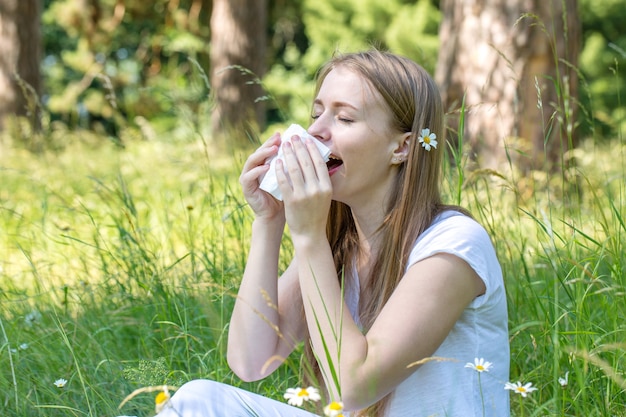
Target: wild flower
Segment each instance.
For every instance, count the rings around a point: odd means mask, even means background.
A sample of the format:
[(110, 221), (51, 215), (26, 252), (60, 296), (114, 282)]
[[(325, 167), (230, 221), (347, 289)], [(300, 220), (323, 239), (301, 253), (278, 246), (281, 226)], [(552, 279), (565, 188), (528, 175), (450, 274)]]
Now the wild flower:
[(330, 417), (344, 417), (343, 412), (343, 403), (341, 402), (332, 401), (332, 402), (325, 406), (324, 408), (324, 412), (325, 416)]
[(32, 327), (35, 322), (39, 321), (42, 317), (41, 313), (37, 310), (33, 310), (32, 312), (27, 314), (24, 319), (25, 323), (28, 327)]
[(566, 372), (564, 377), (563, 378), (561, 377), (558, 378), (558, 381), (561, 386), (561, 387), (565, 388), (568, 384), (568, 376), (569, 372), (570, 371)]
[(297, 387), (295, 388), (288, 388), (285, 394), (284, 393), (284, 398), (288, 400), (289, 405), (301, 407), (305, 401), (319, 401), (321, 397), (317, 388), (312, 387), (304, 388)]
[(490, 367), (491, 367), (492, 363), (484, 360), (484, 358), (475, 358), (473, 363), (470, 362), (466, 363), (465, 368), (469, 368), (475, 370), (478, 374), (478, 379), (480, 394), (483, 410), (483, 416), (484, 414), (484, 398), (481, 380), (481, 373), (488, 372)]
[(156, 413), (158, 413), (165, 407), (169, 400), (170, 400), (171, 396), (167, 388), (157, 394), (155, 398), (155, 409)]
[(492, 363), (484, 360), (483, 358), (475, 358), (473, 363), (468, 362), (465, 366), (465, 368), (470, 368), (480, 373), (484, 372), (488, 372), (490, 367), (491, 367)]
[(60, 378), (55, 381), (54, 380), (54, 385), (58, 388), (64, 388), (66, 385), (68, 381), (67, 380), (63, 378)]
[(517, 383), (513, 383), (509, 382), (505, 383), (505, 385), (504, 389), (511, 390), (518, 394), (519, 394), (523, 397), (527, 397), (527, 395), (533, 391), (537, 390), (537, 388), (533, 387), (532, 388), (532, 383), (530, 382), (524, 385), (522, 385), (522, 383), (518, 381)]
[(431, 131), (427, 128), (421, 130), (421, 134), (418, 138), (419, 142), (426, 151), (430, 151), (431, 147), (436, 149), (438, 143), (436, 139), (436, 134), (433, 132), (429, 132)]
[(29, 345), (27, 343), (23, 343), (19, 345), (19, 348), (20, 350), (24, 350), (28, 349)]

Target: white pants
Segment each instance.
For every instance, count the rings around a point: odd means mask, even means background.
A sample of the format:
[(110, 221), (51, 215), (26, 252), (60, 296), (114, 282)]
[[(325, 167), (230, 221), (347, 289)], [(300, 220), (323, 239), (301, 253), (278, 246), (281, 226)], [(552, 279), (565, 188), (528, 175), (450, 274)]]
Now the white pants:
[(246, 417), (250, 416), (261, 417), (317, 417), (315, 415), (293, 406), (225, 384), (208, 380), (194, 380), (185, 384), (179, 389), (174, 394), (163, 410), (156, 417)]

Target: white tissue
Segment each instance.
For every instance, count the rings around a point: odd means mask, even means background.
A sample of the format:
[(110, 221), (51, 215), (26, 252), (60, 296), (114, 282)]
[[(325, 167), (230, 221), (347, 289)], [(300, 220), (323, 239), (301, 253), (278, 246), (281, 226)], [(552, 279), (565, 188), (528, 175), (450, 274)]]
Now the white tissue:
[[(283, 156), (282, 145), (281, 145), (276, 156), (270, 160), (270, 167), (260, 184), (260, 188), (274, 196), (278, 200), (282, 201), (282, 194), (279, 188), (276, 176), (276, 170), (275, 166), (277, 158), (282, 158)], [(281, 136), (282, 143), (290, 140), (295, 135), (299, 136), (303, 140), (308, 137), (314, 141), (324, 161), (328, 161), (331, 152), (329, 148), (312, 136), (308, 134), (304, 128), (297, 124), (292, 124), (289, 128), (285, 130)]]

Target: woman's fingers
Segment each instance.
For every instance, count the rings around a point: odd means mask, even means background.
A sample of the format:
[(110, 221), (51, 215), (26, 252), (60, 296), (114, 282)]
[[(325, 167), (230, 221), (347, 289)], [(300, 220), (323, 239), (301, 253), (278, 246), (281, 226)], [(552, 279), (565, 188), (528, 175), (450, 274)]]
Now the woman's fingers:
[(278, 177), (284, 187), (290, 186), (288, 192), (301, 192), (307, 195), (321, 191), (328, 191), (330, 183), (325, 162), (321, 156), (318, 149), (312, 141), (308, 139), (303, 142), (299, 137), (294, 137), (291, 143), (288, 142), (283, 145), (284, 161), (284, 165), (287, 170), (286, 175), (283, 169), (277, 169)]
[(248, 157), (244, 164), (240, 178), (240, 183), (242, 184), (246, 181), (257, 180), (261, 175), (267, 171), (267, 162), (269, 159), (277, 154), (280, 143), (280, 135), (277, 133), (270, 138)]
[(315, 171), (316, 176), (320, 182), (330, 184), (330, 178), (328, 174), (328, 168), (325, 161), (313, 140), (309, 139), (305, 139), (305, 144), (309, 152)]
[(310, 164), (310, 157), (304, 153), (299, 138), (294, 137), (291, 142), (287, 142), (284, 146), (283, 150), (285, 158), (286, 166), (290, 181), (295, 189), (305, 183), (307, 178)]
[(302, 173), (304, 180), (306, 184), (313, 184), (317, 186), (320, 183), (324, 183), (328, 178), (328, 172), (326, 164), (315, 144), (311, 139), (301, 140), (300, 139), (294, 142), (294, 147)]
[[(331, 199), (332, 189), (325, 163), (314, 143), (309, 144), (298, 139), (294, 138), (291, 144), (287, 143), (283, 145), (284, 158), (276, 163), (278, 183), (285, 201), (285, 217), (293, 236), (300, 234), (314, 233), (324, 230)], [(323, 164), (324, 171), (320, 170)]]
[(254, 191), (259, 188), (259, 183), (258, 179), (268, 171), (270, 167), (268, 164), (264, 164), (255, 166), (246, 171), (242, 172), (239, 181), (242, 187), (244, 194)]
[(277, 154), (281, 141), (280, 136), (277, 132), (264, 143), (254, 152), (250, 155), (244, 164), (244, 171), (251, 169), (252, 167), (260, 165), (265, 163), (267, 159)]
[(275, 134), (252, 154), (248, 158), (244, 164), (239, 180), (243, 191), (244, 197), (257, 218), (275, 218), (280, 215), (284, 218), (284, 205), (270, 194), (260, 189), (260, 179), (268, 172), (270, 168), (269, 160), (277, 154), (281, 142), (279, 134)]

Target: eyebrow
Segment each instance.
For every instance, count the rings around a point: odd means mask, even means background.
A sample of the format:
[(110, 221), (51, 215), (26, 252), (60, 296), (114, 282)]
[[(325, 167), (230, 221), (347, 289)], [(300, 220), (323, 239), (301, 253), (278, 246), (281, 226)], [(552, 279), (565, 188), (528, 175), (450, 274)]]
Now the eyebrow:
[[(331, 103), (331, 107), (339, 107), (339, 108), (343, 107), (347, 107), (355, 110), (359, 110), (358, 108), (351, 104), (347, 102), (341, 101), (335, 101)], [(320, 99), (316, 99), (313, 101), (313, 105), (323, 105), (322, 101)]]

